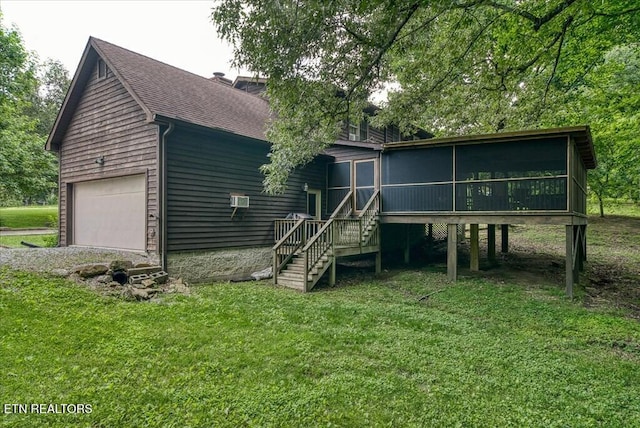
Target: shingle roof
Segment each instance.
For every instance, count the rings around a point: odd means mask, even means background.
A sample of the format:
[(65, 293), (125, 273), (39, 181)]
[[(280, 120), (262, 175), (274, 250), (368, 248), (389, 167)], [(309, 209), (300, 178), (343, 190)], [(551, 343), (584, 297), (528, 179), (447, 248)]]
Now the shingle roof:
[(86, 81), (89, 77), (97, 56), (101, 57), (150, 117), (157, 116), (181, 121), (209, 128), (217, 129), (260, 140), (266, 140), (265, 133), (267, 123), (270, 117), (269, 105), (265, 99), (233, 88), (211, 79), (200, 76), (131, 51), (96, 38), (90, 37), (78, 69), (71, 84), (71, 88), (47, 143), (47, 148), (59, 145)]

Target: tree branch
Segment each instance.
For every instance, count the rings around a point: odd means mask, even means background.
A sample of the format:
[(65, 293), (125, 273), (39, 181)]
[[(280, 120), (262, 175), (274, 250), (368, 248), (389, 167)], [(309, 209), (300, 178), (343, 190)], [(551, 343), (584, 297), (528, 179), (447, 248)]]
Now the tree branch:
[(362, 85), (370, 73), (372, 69), (378, 65), (384, 55), (391, 47), (398, 37), (401, 31), (410, 19), (419, 8), (419, 3), (415, 3), (408, 8), (408, 12), (398, 24), (385, 44), (381, 46), (376, 56), (372, 62), (367, 65), (354, 85), (347, 91), (346, 98), (349, 99), (356, 89)]
[(577, 0), (564, 0), (546, 14), (540, 17), (536, 16), (525, 10), (520, 9), (494, 1), (489, 1), (482, 3), (482, 4), (520, 16), (532, 22), (534, 31), (537, 31), (545, 24), (550, 21), (573, 4)]
[(551, 74), (547, 82), (543, 98), (543, 104), (546, 104), (546, 100), (551, 83), (555, 75), (560, 60), (563, 43), (566, 32), (574, 18), (573, 16), (568, 17), (563, 26), (554, 64)]

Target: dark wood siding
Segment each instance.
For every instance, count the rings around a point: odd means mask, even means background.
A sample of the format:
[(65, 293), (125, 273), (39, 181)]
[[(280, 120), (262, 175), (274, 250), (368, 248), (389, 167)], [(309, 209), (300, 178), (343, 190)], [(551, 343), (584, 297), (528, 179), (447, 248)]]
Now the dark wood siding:
[[(382, 129), (371, 126), (372, 125), (367, 123), (366, 138), (361, 138), (361, 140), (369, 140), (379, 144), (396, 141), (400, 141), (402, 137), (397, 127), (393, 125), (386, 127)], [(338, 140), (349, 140), (349, 127), (345, 124), (338, 136)], [(364, 136), (363, 128), (361, 123), (361, 137)], [(408, 139), (413, 139), (412, 137)]]
[(373, 144), (371, 148), (352, 147), (335, 144), (324, 150), (324, 153), (334, 157), (336, 162), (351, 160), (365, 160), (379, 157), (379, 151), (375, 150), (374, 151)]
[[(62, 245), (71, 244), (72, 237), (68, 236), (67, 225), (69, 218), (67, 213), (69, 184), (76, 182), (141, 173), (147, 173), (147, 251), (156, 251), (156, 230), (155, 217), (149, 217), (157, 211), (156, 149), (158, 138), (157, 126), (146, 123), (146, 115), (120, 82), (111, 72), (107, 73), (107, 77), (98, 79), (96, 66), (94, 72), (87, 84), (60, 147), (60, 241)], [(104, 166), (99, 166), (95, 161), (101, 155), (105, 160)]]
[[(306, 212), (306, 194), (303, 189), (306, 182), (310, 188), (324, 189), (325, 181), (326, 161), (320, 158), (293, 174), (288, 181), (288, 188), (284, 195), (270, 196), (263, 192), (263, 175), (258, 168), (268, 162), (269, 144), (221, 132), (213, 131), (205, 133), (183, 128), (177, 128), (170, 136), (167, 147), (168, 235), (168, 251), (233, 248), (273, 245), (273, 221), (277, 218), (283, 218), (290, 212)], [(232, 219), (233, 210), (230, 206), (230, 194), (242, 194), (250, 197), (250, 205), (248, 209), (239, 208)], [(326, 191), (323, 190), (322, 200), (326, 200)]]

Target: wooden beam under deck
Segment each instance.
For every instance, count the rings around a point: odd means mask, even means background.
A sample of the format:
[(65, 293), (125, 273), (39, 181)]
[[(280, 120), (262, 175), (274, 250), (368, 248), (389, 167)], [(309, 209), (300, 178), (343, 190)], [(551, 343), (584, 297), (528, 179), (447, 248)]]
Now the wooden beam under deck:
[(380, 216), (381, 223), (416, 224), (427, 224), (431, 223), (440, 224), (517, 224), (552, 225), (587, 225), (587, 217), (579, 214), (559, 213), (513, 214), (497, 214), (488, 212), (485, 214), (480, 213), (466, 214), (461, 214), (411, 213), (382, 213)]

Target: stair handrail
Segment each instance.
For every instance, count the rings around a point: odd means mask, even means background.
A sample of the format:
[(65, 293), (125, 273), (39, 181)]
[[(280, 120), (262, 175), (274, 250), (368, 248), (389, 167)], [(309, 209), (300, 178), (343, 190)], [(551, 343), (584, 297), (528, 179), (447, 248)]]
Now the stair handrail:
[(277, 276), (284, 266), (290, 261), (297, 250), (306, 243), (306, 232), (303, 230), (300, 241), (290, 248), (285, 257), (280, 263), (279, 258), (279, 251), (288, 241), (291, 236), (296, 233), (299, 229), (304, 227), (305, 221), (304, 219), (299, 219), (296, 223), (272, 248), (273, 254), (273, 273), (274, 283), (277, 283)]
[(338, 205), (329, 218), (342, 218), (349, 217), (353, 211), (353, 192), (354, 191), (350, 190), (343, 199)]
[[(360, 226), (360, 240), (361, 246), (364, 242), (363, 230), (367, 228), (371, 224), (376, 224), (375, 219), (379, 211), (379, 198), (380, 190), (376, 189), (360, 213), (358, 217), (361, 223)], [(372, 234), (367, 241), (370, 241)]]
[(330, 218), (319, 230), (305, 245), (302, 250), (302, 254), (304, 255), (304, 281), (303, 279), (304, 290), (307, 291), (308, 280), (308, 276), (318, 262), (333, 245), (333, 227), (334, 219)]
[[(361, 218), (369, 218), (378, 213), (379, 209), (378, 202), (380, 191), (379, 189), (376, 189), (361, 211), (358, 217)], [(371, 210), (371, 206), (375, 203), (374, 210)]]

